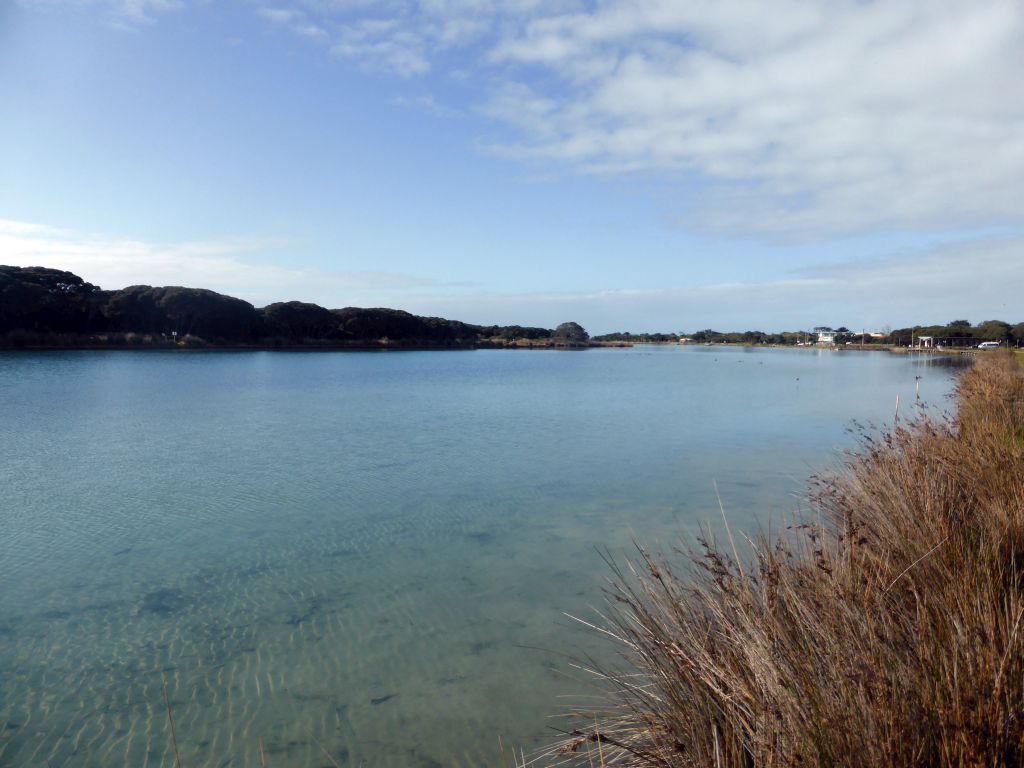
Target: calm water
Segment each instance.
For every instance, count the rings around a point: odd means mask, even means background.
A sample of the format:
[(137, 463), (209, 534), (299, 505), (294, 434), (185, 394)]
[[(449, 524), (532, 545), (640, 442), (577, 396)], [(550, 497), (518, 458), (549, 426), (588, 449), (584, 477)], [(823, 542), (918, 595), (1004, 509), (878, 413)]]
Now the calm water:
[(626, 553), (631, 537), (670, 545), (704, 519), (720, 517), (713, 484), (716, 480), (731, 522), (742, 529), (797, 507), (807, 476), (835, 460), (835, 448), (851, 445), (850, 420), (890, 422), (897, 393), (912, 403), (918, 375), (923, 399), (948, 409), (952, 369), (886, 353), (642, 347), (579, 352), (229, 353), (0, 353), (0, 766), (170, 766), (174, 763), (162, 694), (166, 681), (184, 766), (259, 766), (261, 746), (268, 766), (324, 766), (321, 744), (340, 765), (419, 766), (495, 764), (498, 736), (529, 751), (549, 738), (547, 717), (565, 704), (562, 695), (587, 692), (563, 654), (609, 651), (562, 614), (588, 615), (607, 573), (595, 547)]

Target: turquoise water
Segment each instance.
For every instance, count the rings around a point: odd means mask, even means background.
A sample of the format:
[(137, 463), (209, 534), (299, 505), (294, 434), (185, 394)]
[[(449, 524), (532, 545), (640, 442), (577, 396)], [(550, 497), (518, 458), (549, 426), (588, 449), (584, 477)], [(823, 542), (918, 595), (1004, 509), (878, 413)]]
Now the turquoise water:
[(183, 766), (435, 766), (496, 764), (498, 736), (529, 751), (550, 739), (548, 717), (587, 689), (568, 657), (610, 650), (563, 614), (590, 616), (608, 572), (596, 549), (627, 553), (632, 538), (668, 547), (705, 519), (720, 519), (715, 482), (733, 527), (746, 528), (797, 508), (807, 477), (836, 461), (836, 449), (851, 446), (850, 421), (891, 423), (897, 393), (910, 408), (919, 376), (921, 397), (948, 410), (953, 370), (905, 355), (798, 350), (638, 347), (570, 352), (102, 352), (0, 353), (0, 766), (172, 766), (174, 758), (163, 695), (166, 683)]

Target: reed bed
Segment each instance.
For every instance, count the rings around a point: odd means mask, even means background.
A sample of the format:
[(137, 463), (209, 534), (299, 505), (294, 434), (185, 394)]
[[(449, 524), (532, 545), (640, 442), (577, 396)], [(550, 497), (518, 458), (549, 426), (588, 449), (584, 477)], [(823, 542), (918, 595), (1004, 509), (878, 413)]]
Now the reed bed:
[(536, 762), (549, 765), (692, 766), (1024, 766), (1024, 373), (1010, 354), (985, 356), (959, 380), (957, 417), (947, 422), (920, 415), (880, 436), (867, 436), (838, 472), (813, 481), (807, 514), (794, 524), (766, 531), (738, 546), (731, 532), (717, 539), (708, 532), (692, 550), (667, 559), (640, 548), (632, 562), (614, 564), (606, 611), (593, 624), (621, 647), (621, 669), (591, 669), (603, 694), (598, 705), (571, 713), (563, 739)]

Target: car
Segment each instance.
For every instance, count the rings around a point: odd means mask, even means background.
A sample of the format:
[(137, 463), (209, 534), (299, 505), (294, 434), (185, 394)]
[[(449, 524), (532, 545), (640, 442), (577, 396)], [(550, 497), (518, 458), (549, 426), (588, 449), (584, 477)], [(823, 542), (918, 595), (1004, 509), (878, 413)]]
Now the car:
[(986, 341), (978, 344), (977, 347), (979, 349), (995, 349), (1001, 347), (1001, 342), (995, 341)]

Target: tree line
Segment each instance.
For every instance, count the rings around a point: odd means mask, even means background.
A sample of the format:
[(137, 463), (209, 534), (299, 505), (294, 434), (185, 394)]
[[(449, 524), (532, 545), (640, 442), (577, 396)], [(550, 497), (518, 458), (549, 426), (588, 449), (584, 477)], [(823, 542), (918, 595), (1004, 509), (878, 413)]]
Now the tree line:
[(916, 326), (894, 330), (888, 334), (892, 344), (906, 345), (923, 336), (928, 336), (948, 346), (967, 346), (985, 341), (995, 341), (1004, 343), (1010, 346), (1024, 346), (1024, 322), (1019, 322), (1013, 325), (1001, 320), (989, 320), (973, 325), (967, 320), (955, 320), (945, 325)]
[[(258, 308), (243, 300), (205, 289), (138, 285), (118, 290), (103, 290), (70, 272), (42, 267), (0, 266), (0, 347), (49, 346), (191, 345), (326, 346), (443, 346), (462, 347), (515, 345), (585, 346), (591, 342), (668, 343), (680, 342), (794, 345), (816, 341), (815, 332), (795, 331), (771, 333), (755, 330), (729, 333), (706, 328), (690, 334), (620, 332), (591, 337), (578, 323), (564, 323), (554, 329), (515, 325), (477, 325), (436, 317), (419, 316), (400, 310), (384, 308), (353, 308), (329, 309), (310, 303), (295, 301), (279, 302)], [(973, 346), (983, 341), (997, 341), (1012, 346), (1024, 346), (1024, 323), (1013, 324), (991, 319), (974, 325), (966, 320), (955, 320), (945, 325), (920, 325), (869, 335), (843, 327), (814, 329), (834, 332), (836, 343), (856, 342), (907, 346), (924, 335), (945, 346)]]
[(401, 310), (382, 308), (354, 308), (328, 309), (315, 304), (296, 301), (278, 302), (258, 309), (246, 301), (205, 289), (137, 285), (118, 290), (103, 290), (70, 272), (47, 268), (0, 266), (0, 347), (49, 346), (191, 345), (328, 346), (479, 346), (515, 340), (550, 341), (552, 345), (570, 345), (587, 341), (585, 331), (573, 322), (554, 329), (518, 326), (480, 326), (442, 318), (417, 316)]
[(989, 320), (973, 325), (968, 320), (956, 320), (944, 325), (919, 325), (896, 329), (886, 328), (879, 332), (855, 331), (843, 326), (837, 328), (821, 327), (811, 331), (787, 331), (772, 333), (755, 330), (728, 332), (706, 329), (690, 333), (641, 333), (619, 332), (592, 337), (595, 342), (667, 343), (685, 341), (697, 343), (718, 343), (792, 345), (816, 342), (818, 331), (832, 332), (836, 344), (857, 343), (906, 346), (923, 337), (931, 337), (934, 343), (952, 347), (975, 346), (982, 341), (997, 341), (1008, 346), (1024, 346), (1024, 321), (1014, 325), (1000, 320)]

